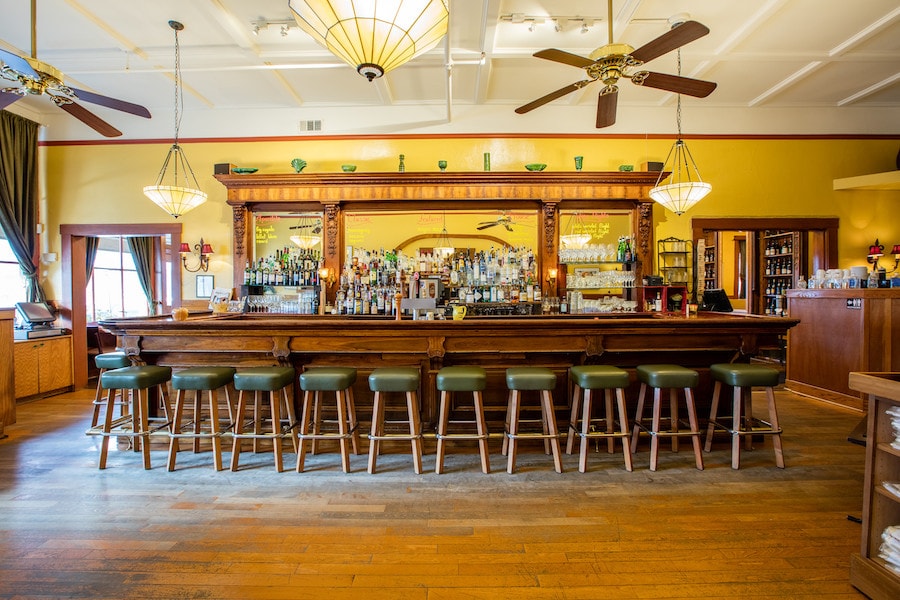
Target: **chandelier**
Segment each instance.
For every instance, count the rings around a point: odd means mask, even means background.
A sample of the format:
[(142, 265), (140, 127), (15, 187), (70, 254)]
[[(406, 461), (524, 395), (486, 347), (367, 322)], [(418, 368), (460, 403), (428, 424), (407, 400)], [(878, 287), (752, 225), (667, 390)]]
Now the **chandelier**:
[[(681, 94), (677, 98), (676, 120), (677, 124), (677, 138), (666, 159), (655, 186), (649, 192), (650, 197), (659, 204), (678, 215), (682, 214), (691, 208), (711, 191), (711, 185), (702, 181), (695, 162), (686, 144), (682, 139), (681, 116)], [(681, 75), (681, 52), (679, 48), (677, 55), (677, 73)], [(671, 173), (669, 183), (663, 183), (663, 175), (666, 171)]]
[[(175, 100), (174, 117), (175, 121), (174, 142), (167, 154), (155, 184), (143, 187), (143, 193), (152, 201), (176, 219), (206, 201), (208, 195), (199, 189), (199, 185), (182, 148), (177, 144), (180, 126), (180, 115), (183, 104), (180, 62), (180, 50), (178, 34), (185, 27), (179, 22), (170, 19), (168, 23), (175, 33)], [(172, 168), (171, 176), (167, 181), (166, 177), (170, 164)]]
[(447, 32), (449, 19), (448, 0), (289, 0), (288, 5), (300, 27), (331, 52), (371, 81), (434, 47)]
[(586, 244), (590, 242), (592, 238), (592, 234), (586, 232), (586, 229), (580, 214), (576, 212), (570, 217), (565, 234), (560, 236), (560, 241), (564, 249), (580, 249), (584, 248)]

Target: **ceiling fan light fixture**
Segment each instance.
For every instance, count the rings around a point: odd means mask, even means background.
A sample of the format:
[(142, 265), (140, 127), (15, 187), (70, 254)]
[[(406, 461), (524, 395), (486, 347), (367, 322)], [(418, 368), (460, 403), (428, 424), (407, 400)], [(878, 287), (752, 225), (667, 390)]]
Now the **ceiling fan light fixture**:
[(448, 0), (289, 0), (288, 4), (298, 25), (320, 44), (371, 81), (434, 47), (447, 32), (449, 20)]
[[(153, 185), (143, 187), (143, 192), (148, 198), (176, 219), (205, 202), (208, 196), (200, 187), (184, 152), (178, 143), (180, 124), (180, 110), (183, 103), (181, 82), (180, 53), (178, 34), (185, 27), (179, 22), (172, 20), (168, 25), (175, 31), (175, 76), (174, 143), (169, 149), (156, 181)], [(171, 175), (167, 175), (171, 164)]]

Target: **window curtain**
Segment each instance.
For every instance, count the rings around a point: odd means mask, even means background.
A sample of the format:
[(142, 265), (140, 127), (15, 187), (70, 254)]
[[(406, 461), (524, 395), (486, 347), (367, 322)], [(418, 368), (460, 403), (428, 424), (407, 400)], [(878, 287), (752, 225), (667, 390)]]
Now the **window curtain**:
[(92, 236), (86, 236), (85, 239), (86, 267), (86, 283), (90, 281), (92, 274), (99, 246), (100, 238)]
[(46, 300), (38, 279), (38, 266), (32, 261), (37, 245), (36, 231), (38, 220), (38, 174), (37, 145), (39, 124), (5, 111), (0, 111), (0, 225), (26, 279), (26, 296), (29, 302), (41, 302)]
[(149, 314), (153, 315), (157, 314), (158, 301), (154, 298), (153, 281), (153, 268), (154, 254), (153, 250), (154, 238), (145, 236), (140, 236), (136, 237), (127, 237), (126, 239), (135, 264), (138, 277), (148, 303), (149, 310)]

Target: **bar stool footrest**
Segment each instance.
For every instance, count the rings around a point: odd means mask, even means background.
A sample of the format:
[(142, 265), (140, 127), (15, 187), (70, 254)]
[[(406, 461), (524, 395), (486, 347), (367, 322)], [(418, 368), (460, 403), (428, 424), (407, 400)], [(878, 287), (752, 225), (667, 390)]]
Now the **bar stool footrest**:
[(546, 434), (534, 432), (527, 432), (523, 433), (511, 434), (507, 431), (505, 434), (508, 438), (513, 439), (525, 438), (528, 439), (551, 439), (558, 438), (562, 437), (562, 434)]
[(469, 440), (485, 440), (489, 438), (489, 434), (476, 434), (456, 433), (451, 434), (435, 434), (435, 439), (446, 439)]
[[(646, 433), (652, 436), (665, 437), (678, 437), (701, 436), (701, 431), (694, 431), (689, 429), (690, 425), (679, 420), (678, 422), (680, 426), (683, 425), (686, 429), (675, 431), (669, 430), (653, 431), (639, 420), (635, 420), (633, 424)], [(668, 422), (670, 419), (662, 419), (663, 422)]]
[(391, 440), (408, 441), (412, 440), (423, 439), (423, 435), (421, 434), (414, 435), (410, 434), (399, 434), (385, 434), (377, 436), (370, 434), (367, 436), (369, 440)]
[[(783, 433), (783, 429), (779, 427), (775, 429), (770, 422), (754, 418), (750, 428), (744, 428), (736, 431), (732, 429), (730, 425), (726, 425), (718, 420), (713, 420), (709, 422), (715, 427), (726, 431), (732, 435), (753, 435), (757, 434), (764, 435), (779, 435)], [(726, 420), (730, 417), (724, 417)]]

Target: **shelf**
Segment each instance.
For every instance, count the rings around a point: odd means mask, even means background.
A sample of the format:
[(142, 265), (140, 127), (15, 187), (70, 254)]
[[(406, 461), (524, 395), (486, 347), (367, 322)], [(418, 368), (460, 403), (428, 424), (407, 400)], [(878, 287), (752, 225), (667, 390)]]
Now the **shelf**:
[(900, 504), (900, 498), (889, 491), (880, 484), (874, 488), (876, 492), (887, 499), (895, 503)]
[(899, 458), (900, 458), (900, 450), (895, 449), (888, 443), (878, 443), (876, 447), (878, 451), (887, 453)]

